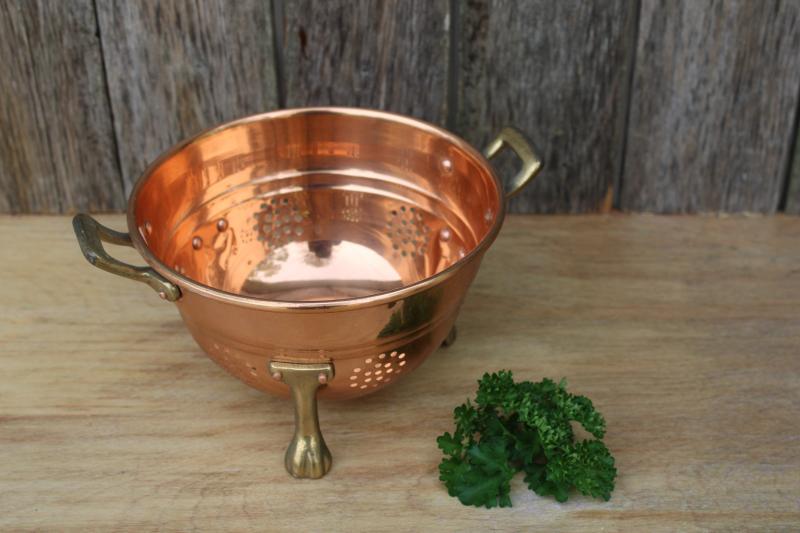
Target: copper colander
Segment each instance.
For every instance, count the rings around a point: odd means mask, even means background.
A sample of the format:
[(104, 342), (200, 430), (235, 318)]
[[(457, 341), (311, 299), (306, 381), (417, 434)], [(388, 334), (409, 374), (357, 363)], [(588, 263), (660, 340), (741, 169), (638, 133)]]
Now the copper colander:
[[(524, 163), (506, 194), (486, 158), (450, 132), (413, 119), (384, 112), (341, 108), (310, 108), (279, 111), (245, 118), (209, 130), (174, 147), (153, 163), (139, 179), (128, 202), (128, 235), (105, 228), (86, 215), (75, 216), (74, 227), (85, 256), (96, 266), (149, 284), (165, 299), (175, 302), (191, 334), (208, 355), (241, 381), (264, 391), (294, 397), (297, 429), (286, 456), (287, 469), (297, 477), (320, 477), (330, 468), (330, 457), (318, 427), (315, 397), (350, 398), (376, 391), (407, 375), (452, 334), (456, 314), (484, 253), (501, 228), (506, 198), (519, 191), (541, 167), (528, 141), (517, 131), (506, 127), (485, 152), (490, 158), (507, 144)], [(101, 241), (135, 246), (149, 266), (136, 267), (116, 261), (104, 251)]]

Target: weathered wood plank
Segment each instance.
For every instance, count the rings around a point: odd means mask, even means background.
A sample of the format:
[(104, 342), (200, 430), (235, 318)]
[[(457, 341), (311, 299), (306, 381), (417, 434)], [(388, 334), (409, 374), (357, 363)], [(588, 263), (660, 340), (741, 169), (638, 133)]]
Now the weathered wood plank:
[[(619, 174), (624, 140), (624, 126), (636, 7), (633, 1), (598, 2), (531, 0), (522, 2), (507, 0), (472, 0), (463, 6), (463, 27), (461, 31), (459, 108), (456, 129), (471, 142), (483, 147), (504, 125), (513, 125), (529, 134), (545, 158), (545, 168), (535, 182), (510, 205), (517, 212), (585, 212), (611, 209), (614, 178)], [(501, 175), (513, 173), (513, 163), (498, 164)]]
[[(593, 216), (511, 216), (486, 258), (460, 312), (458, 341), (388, 388), (353, 401), (320, 402), (320, 420), (334, 459), (332, 471), (320, 481), (295, 480), (285, 473), (282, 456), (294, 428), (291, 401), (258, 393), (230, 376), (201, 352), (183, 325), (176, 309), (143, 285), (92, 268), (79, 254), (65, 217), (0, 217), (0, 250), (16, 250), (0, 262), (0, 293), (0, 530), (12, 532), (276, 532), (646, 532), (795, 532), (800, 521), (800, 378), (800, 246), (800, 218)], [(563, 505), (531, 493), (518, 475), (512, 485), (513, 508), (489, 509), (462, 506), (439, 482), (436, 436), (453, 428), (452, 409), (473, 394), (481, 374), (507, 368), (519, 379), (567, 378), (571, 392), (588, 395), (607, 420), (606, 442), (618, 462), (617, 487), (608, 503), (576, 495)], [(113, 228), (125, 227), (123, 215), (100, 219)], [(131, 249), (115, 248), (133, 263), (141, 261)], [(32, 270), (45, 248), (50, 259)]]
[(115, 149), (94, 8), (91, 0), (74, 0), (70, 2), (2, 0), (0, 4), (0, 63), (3, 67), (0, 87), (0, 212), (14, 213), (27, 212), (37, 213), (72, 212), (78, 210), (101, 211), (119, 209), (124, 203)]
[(447, 0), (374, 1), (366, 0), (336, 0), (321, 2), (310, 0), (288, 0), (285, 5), (283, 48), (286, 82), (286, 102), (289, 107), (311, 105), (346, 105), (385, 109), (443, 124), (447, 114), (447, 87), (449, 7)]
[[(795, 143), (793, 148), (792, 167), (788, 176), (789, 181), (788, 186), (785, 211), (791, 214), (800, 214), (800, 132), (795, 132)], [(798, 108), (795, 112), (800, 113), (800, 102), (798, 102)]]
[(800, 3), (794, 1), (760, 0), (715, 1), (671, 1), (643, 0), (631, 103), (629, 132), (621, 199), (623, 209), (662, 212), (741, 211), (774, 212), (778, 206), (789, 157), (791, 132), (800, 83)]
[(116, 132), (119, 140), (121, 166), (126, 187), (129, 188), (148, 163), (173, 144), (208, 127), (244, 115), (272, 110), (277, 103), (270, 3), (259, 0), (172, 0), (168, 2), (147, 1), (101, 0), (97, 4)]

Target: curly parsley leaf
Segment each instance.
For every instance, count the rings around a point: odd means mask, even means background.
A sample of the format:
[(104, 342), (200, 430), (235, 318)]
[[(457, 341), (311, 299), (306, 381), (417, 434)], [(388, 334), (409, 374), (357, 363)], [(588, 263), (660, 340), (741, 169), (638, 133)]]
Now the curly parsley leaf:
[(614, 460), (606, 446), (600, 440), (588, 440), (573, 444), (547, 463), (547, 479), (560, 486), (573, 487), (585, 495), (609, 500), (616, 475)]
[[(454, 410), (456, 428), (453, 434), (445, 433), (436, 440), (445, 457), (440, 464), (440, 477), (451, 496), (458, 497), (463, 504), (489, 507), (510, 505), (510, 481), (517, 472), (525, 471), (525, 481), (531, 490), (542, 496), (552, 496), (559, 502), (567, 501), (570, 491), (576, 490), (585, 495), (609, 500), (616, 476), (613, 457), (600, 439), (605, 435), (605, 421), (588, 398), (568, 393), (563, 379), (559, 384), (547, 378), (537, 383), (527, 382), (515, 383), (511, 371), (501, 371), (481, 377), (474, 405), (469, 400)], [(595, 439), (576, 442), (572, 422), (580, 423)]]
[(509, 465), (505, 442), (501, 440), (491, 440), (470, 446), (462, 457), (453, 457), (443, 460), (439, 467), (440, 473), (440, 479), (444, 480), (450, 495), (455, 496), (465, 505), (484, 506), (488, 508), (497, 506), (504, 507), (511, 506), (510, 495), (510, 480), (517, 471)]

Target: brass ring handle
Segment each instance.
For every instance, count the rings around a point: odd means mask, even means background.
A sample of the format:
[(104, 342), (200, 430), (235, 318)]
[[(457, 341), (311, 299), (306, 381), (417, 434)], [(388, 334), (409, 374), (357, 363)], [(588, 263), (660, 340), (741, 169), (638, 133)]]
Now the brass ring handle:
[(537, 156), (535, 148), (522, 132), (512, 127), (504, 127), (500, 133), (484, 150), (484, 155), (488, 160), (500, 152), (503, 147), (508, 146), (522, 162), (522, 166), (511, 182), (511, 188), (506, 194), (506, 199), (510, 199), (519, 193), (536, 175), (541, 169), (543, 165), (542, 159)]
[(132, 242), (129, 234), (116, 231), (102, 225), (87, 214), (78, 214), (73, 219), (73, 228), (84, 256), (93, 265), (105, 271), (148, 284), (164, 299), (175, 302), (181, 297), (180, 288), (164, 278), (153, 269), (149, 267), (138, 267), (124, 263), (110, 256), (103, 247), (102, 242), (127, 246), (132, 246)]

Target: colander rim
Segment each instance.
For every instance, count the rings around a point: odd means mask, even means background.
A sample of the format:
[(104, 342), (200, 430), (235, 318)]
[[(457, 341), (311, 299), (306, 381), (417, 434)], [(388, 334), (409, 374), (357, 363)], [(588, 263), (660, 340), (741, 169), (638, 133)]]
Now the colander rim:
[[(398, 301), (435, 286), (450, 278), (468, 263), (479, 258), (497, 237), (505, 218), (506, 202), (502, 184), (493, 168), (485, 157), (469, 143), (452, 132), (423, 120), (392, 112), (365, 108), (330, 106), (289, 108), (241, 117), (206, 129), (177, 143), (161, 154), (147, 166), (137, 179), (129, 195), (127, 211), (127, 225), (133, 245), (146, 262), (160, 274), (180, 287), (182, 291), (186, 288), (199, 295), (239, 306), (268, 309), (276, 311), (302, 311), (343, 310), (385, 304)], [(138, 194), (145, 182), (162, 163), (191, 144), (231, 128), (252, 122), (315, 113), (335, 114), (376, 118), (414, 127), (435, 134), (457, 146), (475, 159), (491, 177), (495, 184), (497, 211), (490, 229), (471, 251), (448, 267), (430, 276), (398, 288), (365, 296), (318, 301), (275, 300), (250, 297), (225, 291), (199, 282), (170, 268), (154, 255), (138, 230), (135, 218), (135, 211)]]

